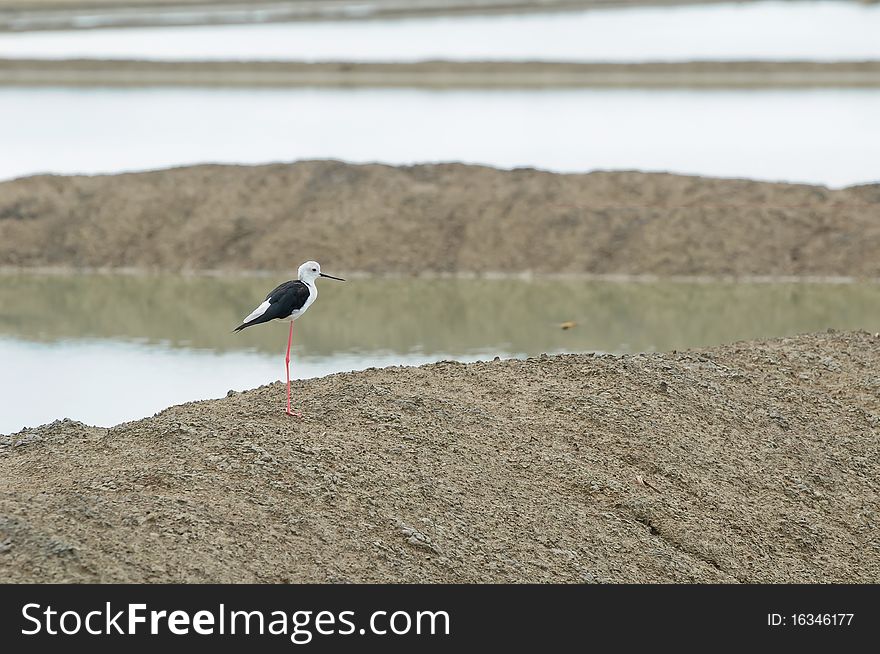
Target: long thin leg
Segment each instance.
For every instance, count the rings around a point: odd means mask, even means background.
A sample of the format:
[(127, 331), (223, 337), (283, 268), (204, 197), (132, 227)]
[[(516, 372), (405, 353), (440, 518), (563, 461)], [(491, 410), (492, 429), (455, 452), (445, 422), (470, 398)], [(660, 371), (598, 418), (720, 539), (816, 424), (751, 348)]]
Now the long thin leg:
[(290, 351), (292, 342), (293, 328), (293, 320), (291, 320), (289, 332), (289, 336), (285, 361), (286, 365), (287, 393), (287, 405), (286, 412), (288, 415), (301, 417), (301, 413), (291, 411), (291, 396), (290, 373), (289, 367), (290, 361)]

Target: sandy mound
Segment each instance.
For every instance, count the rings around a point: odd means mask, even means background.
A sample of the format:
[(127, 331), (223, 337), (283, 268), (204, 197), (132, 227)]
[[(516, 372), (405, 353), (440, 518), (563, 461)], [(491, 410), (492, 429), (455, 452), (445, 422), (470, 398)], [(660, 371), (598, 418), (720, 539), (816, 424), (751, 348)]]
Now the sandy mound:
[[(833, 191), (820, 187), (629, 172), (562, 175), (526, 169), (510, 171), (458, 164), (399, 167), (321, 161), (251, 167), (207, 166), (103, 177), (30, 177), (0, 184), (0, 265), (43, 265), (177, 269), (289, 269), (312, 257), (334, 270), (387, 273), (456, 272), (620, 273), (674, 275), (815, 275), (880, 276), (880, 184)], [(309, 242), (299, 244), (289, 237), (308, 226)]]
[[(0, 0), (0, 30), (78, 29), (85, 26), (129, 27), (180, 25), (238, 24), (306, 20), (367, 20), (379, 18), (469, 14), (516, 13), (534, 11), (542, 12), (596, 7), (605, 8), (616, 5), (618, 0), (527, 0), (421, 0), (409, 3), (398, 0), (301, 0), (282, 2), (275, 0), (173, 0)], [(677, 0), (619, 0), (622, 6), (660, 6), (675, 4)], [(251, 11), (241, 12), (241, 6), (247, 6)], [(678, 0), (685, 5), (690, 0)], [(231, 5), (227, 11), (223, 5)]]
[(880, 582), (880, 483), (880, 337), (864, 333), (830, 333), (680, 353), (627, 356), (559, 356), (466, 365), (450, 363), (343, 374), (296, 384), (307, 418), (296, 421), (282, 414), (280, 383), (222, 399), (173, 407), (154, 417), (105, 430), (64, 421), (0, 439), (0, 576), (11, 581), (117, 581), (668, 582)]
[(478, 88), (617, 87), (670, 88), (841, 87), (880, 87), (880, 62), (726, 61), (607, 63), (460, 61), (438, 61), (407, 63), (262, 61), (158, 61), (83, 59), (71, 60), (0, 58), (0, 85), (126, 86), (185, 85), (264, 87), (354, 87)]

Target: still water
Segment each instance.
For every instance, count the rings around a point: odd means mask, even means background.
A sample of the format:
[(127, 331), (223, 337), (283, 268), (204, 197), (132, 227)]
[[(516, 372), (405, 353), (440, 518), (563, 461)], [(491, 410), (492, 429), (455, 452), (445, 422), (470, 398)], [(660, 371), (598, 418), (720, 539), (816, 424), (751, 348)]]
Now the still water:
[[(298, 379), (375, 366), (415, 364), (445, 359), (471, 360), (564, 352), (633, 352), (667, 350), (726, 343), (741, 339), (789, 335), (828, 328), (880, 330), (880, 284), (623, 282), (575, 280), (498, 280), (354, 279), (343, 285), (322, 284), (320, 300), (297, 325), (291, 373)], [(0, 276), (0, 434), (66, 417), (104, 426), (142, 417), (178, 402), (222, 396), (230, 389), (241, 390), (284, 378), (285, 323), (268, 324), (231, 335), (230, 331), (281, 277), (214, 277), (8, 274)], [(564, 320), (577, 323), (569, 330), (559, 328)]]
[(650, 7), (607, 8), (572, 12), (474, 16), (247, 25), (96, 30), (0, 34), (0, 56), (42, 58), (116, 58), (201, 60), (406, 61), (439, 60), (652, 61), (723, 60), (863, 60), (880, 58), (880, 5), (832, 0), (823, 2), (781, 1)]
[(68, 89), (2, 88), (0, 98), (0, 179), (37, 173), (108, 173), (201, 163), (259, 163), (326, 158), (405, 165), (424, 162), (457, 161), (509, 168), (526, 166), (561, 172), (584, 172), (597, 169), (628, 169), (811, 183), (839, 186), (877, 181), (880, 176), (880, 89), (711, 91), (582, 89), (534, 91), (493, 90), (341, 89)]

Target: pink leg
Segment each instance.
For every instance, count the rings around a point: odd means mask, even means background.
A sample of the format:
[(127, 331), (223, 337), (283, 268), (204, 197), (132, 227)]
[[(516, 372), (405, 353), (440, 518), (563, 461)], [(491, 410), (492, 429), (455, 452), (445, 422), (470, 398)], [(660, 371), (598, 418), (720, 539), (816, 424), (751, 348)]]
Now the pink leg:
[(287, 405), (286, 412), (288, 415), (300, 417), (303, 415), (299, 412), (293, 412), (291, 409), (291, 398), (290, 375), (289, 367), (290, 359), (290, 351), (292, 342), (293, 328), (293, 320), (291, 320), (289, 332), (289, 336), (285, 361), (286, 362), (287, 394)]

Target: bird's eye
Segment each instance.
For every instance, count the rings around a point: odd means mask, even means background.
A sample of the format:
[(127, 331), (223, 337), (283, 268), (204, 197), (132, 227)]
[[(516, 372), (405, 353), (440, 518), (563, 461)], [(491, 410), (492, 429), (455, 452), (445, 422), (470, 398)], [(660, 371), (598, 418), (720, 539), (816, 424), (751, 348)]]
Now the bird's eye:
[(317, 269), (316, 268), (312, 268), (312, 272), (317, 272)]

